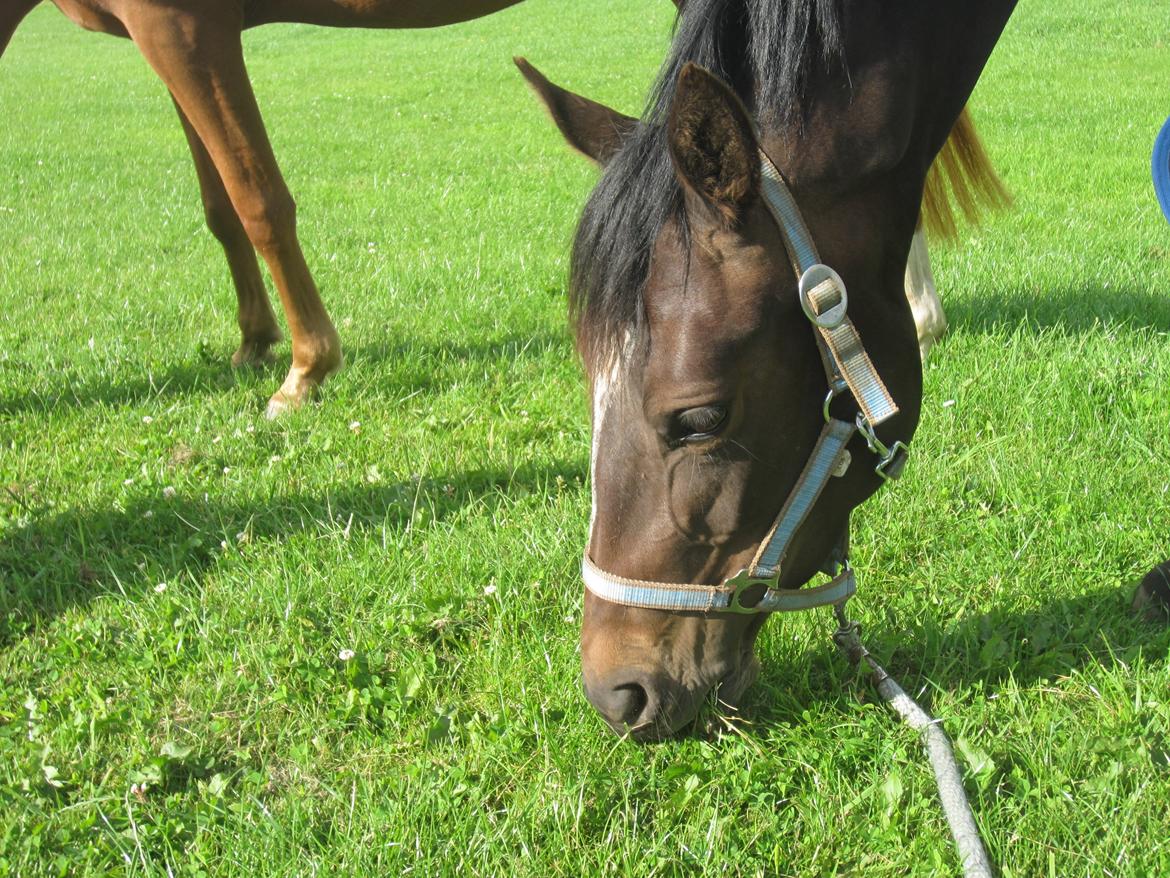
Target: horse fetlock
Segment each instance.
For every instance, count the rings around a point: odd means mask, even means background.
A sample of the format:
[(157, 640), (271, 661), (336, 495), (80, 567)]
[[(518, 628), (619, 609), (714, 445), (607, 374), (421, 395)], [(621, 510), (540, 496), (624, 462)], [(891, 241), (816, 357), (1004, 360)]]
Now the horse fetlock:
[(244, 338), (231, 358), (231, 363), (234, 368), (251, 367), (262, 367), (271, 365), (275, 359), (271, 347), (282, 339), (278, 331), (274, 336), (267, 336), (255, 338)]
[(334, 332), (312, 340), (301, 340), (294, 343), (293, 363), (280, 389), (271, 397), (267, 409), (267, 415), (270, 419), (278, 417), (288, 410), (297, 408), (316, 397), (320, 387), (329, 375), (338, 370), (344, 364), (339, 336)]
[(920, 299), (912, 300), (912, 311), (920, 347), (920, 354), (924, 363), (933, 345), (946, 333), (948, 326), (947, 320), (936, 292), (931, 287)]
[(293, 347), (293, 366), (290, 376), (297, 370), (308, 379), (320, 383), (342, 366), (343, 358), (340, 336), (331, 326), (328, 330), (305, 338), (294, 338)]
[(298, 408), (315, 398), (319, 390), (321, 381), (307, 375), (301, 370), (294, 366), (287, 375), (279, 390), (270, 399), (267, 407), (266, 414), (269, 419), (274, 419), (291, 410)]

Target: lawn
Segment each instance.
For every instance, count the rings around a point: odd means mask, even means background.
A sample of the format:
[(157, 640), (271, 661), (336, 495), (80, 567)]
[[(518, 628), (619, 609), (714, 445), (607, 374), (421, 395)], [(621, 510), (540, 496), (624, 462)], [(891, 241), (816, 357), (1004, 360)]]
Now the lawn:
[[(129, 43), (82, 32), (47, 5), (30, 15), (0, 62), (0, 800), (0, 875), (72, 875), (920, 875), (955, 874), (957, 864), (915, 736), (899, 726), (830, 646), (828, 613), (770, 623), (758, 646), (764, 668), (737, 732), (639, 747), (608, 735), (578, 688), (579, 559), (588, 519), (588, 410), (563, 311), (568, 242), (595, 172), (565, 148), (508, 59), (522, 53), (563, 84), (636, 113), (670, 36), (671, 3), (532, 1), (485, 20), (431, 32), (347, 32), (280, 26), (246, 34), (247, 57), (277, 152), (296, 198), (305, 253), (346, 344), (347, 364), (317, 405), (270, 424), (262, 411), (283, 372), (233, 372), (234, 299), (221, 251), (204, 226), (188, 150), (164, 90)], [(862, 592), (852, 605), (877, 656), (946, 723), (964, 762), (974, 808), (1003, 876), (1170, 875), (1170, 632), (1132, 619), (1126, 608), (1136, 578), (1170, 553), (1170, 233), (1149, 185), (1149, 149), (1170, 107), (1170, 30), (1164, 2), (1023, 2), (973, 98), (974, 113), (1016, 204), (933, 257), (953, 329), (931, 356), (922, 423), (907, 476), (856, 515), (855, 552)]]

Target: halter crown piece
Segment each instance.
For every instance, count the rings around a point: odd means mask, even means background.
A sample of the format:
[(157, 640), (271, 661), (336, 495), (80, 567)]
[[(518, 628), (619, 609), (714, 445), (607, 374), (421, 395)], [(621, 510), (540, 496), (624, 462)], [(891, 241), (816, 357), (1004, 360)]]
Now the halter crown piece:
[[(834, 270), (820, 262), (814, 242), (792, 195), (773, 161), (760, 149), (763, 199), (778, 225), (797, 278), (801, 308), (812, 324), (829, 386), (823, 409), (825, 424), (810, 457), (750, 565), (720, 585), (669, 583), (629, 579), (599, 569), (585, 553), (581, 569), (586, 588), (604, 600), (626, 606), (675, 611), (724, 612), (740, 613), (789, 612), (830, 605), (841, 607), (857, 590), (843, 541), (826, 570), (832, 577), (828, 584), (806, 589), (780, 589), (778, 585), (783, 559), (792, 541), (831, 477), (845, 473), (850, 462), (846, 445), (858, 431), (879, 460), (874, 470), (885, 479), (898, 479), (907, 459), (908, 447), (900, 441), (887, 448), (873, 430), (899, 411), (872, 363), (848, 314), (848, 295), (843, 281)], [(843, 421), (830, 415), (830, 402), (847, 389), (860, 409), (855, 421)]]

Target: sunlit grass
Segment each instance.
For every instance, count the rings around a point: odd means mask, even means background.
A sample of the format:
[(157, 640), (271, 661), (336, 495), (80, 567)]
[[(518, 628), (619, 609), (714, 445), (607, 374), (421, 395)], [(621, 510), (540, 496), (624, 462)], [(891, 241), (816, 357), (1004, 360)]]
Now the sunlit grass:
[[(262, 28), (245, 39), (254, 82), (299, 209), (301, 241), (346, 345), (348, 367), (330, 382), (323, 404), (271, 425), (261, 412), (281, 373), (232, 373), (234, 299), (220, 251), (204, 227), (192, 167), (166, 94), (129, 43), (82, 33), (49, 7), (31, 15), (0, 64), (0, 515), (0, 874), (107, 874), (936, 875), (957, 869), (919, 748), (831, 650), (827, 615), (772, 623), (759, 644), (764, 670), (735, 733), (638, 748), (607, 735), (578, 690), (579, 556), (588, 517), (588, 413), (563, 317), (567, 244), (594, 171), (567, 151), (508, 60), (524, 53), (556, 81), (635, 113), (669, 38), (670, 3), (529, 3), (461, 27), (418, 34)], [(853, 607), (876, 654), (945, 721), (969, 767), (968, 789), (994, 858), (1007, 876), (1170, 874), (1170, 636), (1125, 612), (1133, 579), (1169, 554), (1170, 233), (1149, 186), (1149, 149), (1166, 112), (1170, 62), (1163, 4), (1023, 3), (973, 100), (976, 118), (1017, 205), (934, 260), (953, 328), (928, 367), (925, 412), (907, 478), (858, 512), (855, 551), (863, 586)]]

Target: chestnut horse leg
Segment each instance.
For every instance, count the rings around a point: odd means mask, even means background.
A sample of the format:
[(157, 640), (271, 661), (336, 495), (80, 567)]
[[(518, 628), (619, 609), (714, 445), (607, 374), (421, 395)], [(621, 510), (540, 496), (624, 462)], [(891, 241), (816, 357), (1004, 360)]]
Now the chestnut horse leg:
[(169, 5), (130, 4), (122, 20), (135, 44), (166, 86), (211, 158), (249, 241), (265, 260), (279, 292), (292, 338), (292, 365), (284, 382), (268, 403), (269, 417), (309, 399), (327, 376), (342, 364), (340, 341), (308, 269), (295, 231), (295, 206), (273, 154), (246, 71), (241, 46), (242, 13), (238, 4), (206, 4), (191, 12)]
[(272, 310), (258, 264), (255, 251), (233, 206), (217, 170), (201, 140), (177, 102), (176, 108), (194, 160), (207, 226), (223, 247), (237, 295), (237, 319), (241, 334), (241, 342), (231, 361), (233, 366), (266, 364), (272, 361), (271, 346), (283, 338)]

